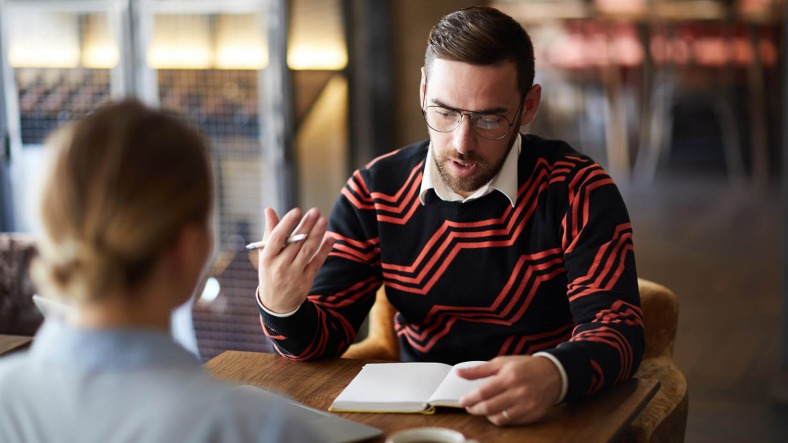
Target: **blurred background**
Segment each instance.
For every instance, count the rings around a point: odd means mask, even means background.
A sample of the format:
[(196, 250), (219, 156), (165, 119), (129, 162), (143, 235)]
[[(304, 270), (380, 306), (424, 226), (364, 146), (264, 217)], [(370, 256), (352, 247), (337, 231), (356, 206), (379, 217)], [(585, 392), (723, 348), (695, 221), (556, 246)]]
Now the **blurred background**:
[[(523, 131), (566, 141), (604, 165), (621, 188), (633, 221), (639, 275), (676, 291), (681, 303), (675, 359), (689, 382), (689, 415), (686, 442), (788, 441), (788, 313), (784, 266), (787, 194), (783, 191), (785, 75), (785, 11), (781, 0), (520, 0), (498, 1), (432, 0), (0, 0), (0, 134), (0, 234), (23, 239), (37, 227), (32, 211), (44, 140), (57, 125), (79, 118), (104, 100), (132, 96), (185, 117), (210, 139), (217, 183), (216, 254), (209, 280), (192, 309), (197, 347), (206, 361), (227, 349), (271, 352), (261, 330), (254, 301), (256, 271), (242, 245), (262, 238), (264, 208), (317, 207), (328, 214), (348, 175), (371, 159), (428, 136), (419, 110), (418, 89), (427, 33), (440, 17), (461, 7), (481, 4), (495, 6), (522, 22), (536, 46), (536, 81), (543, 86), (543, 102), (536, 120)], [(28, 306), (11, 306), (11, 291), (34, 292), (25, 273), (30, 251), (1, 240), (0, 278), (0, 333), (32, 334), (42, 319)]]

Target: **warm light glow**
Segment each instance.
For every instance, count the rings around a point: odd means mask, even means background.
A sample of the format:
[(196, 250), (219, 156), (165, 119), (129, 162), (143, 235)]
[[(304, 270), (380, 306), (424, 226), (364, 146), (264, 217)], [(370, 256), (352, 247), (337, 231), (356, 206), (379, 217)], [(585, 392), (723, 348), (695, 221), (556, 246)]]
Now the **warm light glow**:
[(218, 17), (217, 24), (216, 47), (215, 61), (217, 69), (264, 69), (268, 63), (268, 53), (264, 35), (255, 15), (223, 15)]
[(343, 48), (331, 47), (294, 47), (289, 50), (287, 59), (289, 68), (295, 70), (339, 70), (344, 69), (347, 65), (347, 54)]
[(176, 44), (168, 45), (161, 44), (151, 48), (148, 52), (147, 62), (150, 67), (158, 69), (208, 69), (212, 67), (213, 63), (213, 59), (210, 49), (203, 47), (184, 47)]
[(147, 62), (150, 67), (158, 69), (208, 69), (213, 67), (213, 53), (211, 46), (208, 17), (197, 15), (158, 15), (155, 21), (154, 35), (147, 53)]
[(294, 0), (292, 4), (292, 17), (287, 54), (287, 63), (290, 68), (296, 70), (341, 70), (347, 66), (347, 51), (340, 12), (341, 8), (339, 0), (326, 0), (319, 2), (313, 2)]
[(85, 48), (82, 55), (82, 63), (84, 67), (98, 69), (109, 69), (113, 68), (118, 64), (120, 57), (120, 53), (118, 47), (115, 45), (109, 44), (86, 47)]
[(239, 15), (218, 15), (215, 25), (215, 33), (211, 32), (208, 15), (160, 15), (156, 17), (154, 36), (147, 54), (147, 63), (154, 69), (249, 69), (253, 70), (264, 69), (268, 63), (268, 54), (263, 32), (254, 14), (243, 14)]
[(114, 68), (118, 63), (120, 59), (120, 53), (118, 45), (111, 33), (108, 18), (105, 14), (88, 16), (85, 21), (85, 27), (83, 39), (82, 64), (86, 68), (109, 69)]
[(41, 11), (20, 9), (22, 10), (12, 10), (9, 49), (9, 64), (14, 67), (73, 68), (78, 67), (80, 60), (79, 39), (76, 15), (65, 13), (45, 13)]
[(251, 70), (263, 69), (268, 65), (268, 54), (265, 48), (250, 46), (238, 46), (231, 47), (221, 47), (217, 50), (216, 59), (216, 68), (221, 69), (253, 69)]
[(75, 68), (79, 66), (80, 53), (77, 47), (55, 47), (44, 44), (42, 45), (12, 45), (9, 51), (9, 62), (12, 67), (64, 68)]

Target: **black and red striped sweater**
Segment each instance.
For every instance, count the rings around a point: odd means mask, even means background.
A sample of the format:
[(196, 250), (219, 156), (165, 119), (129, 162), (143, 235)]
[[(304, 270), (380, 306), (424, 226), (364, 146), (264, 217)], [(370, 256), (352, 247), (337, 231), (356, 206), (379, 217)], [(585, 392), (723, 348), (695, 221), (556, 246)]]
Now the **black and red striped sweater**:
[(467, 203), (443, 201), (430, 189), (423, 205), (418, 197), (428, 148), (427, 139), (379, 158), (352, 174), (330, 216), (329, 231), (336, 239), (335, 246), (316, 279), (308, 300), (291, 317), (274, 317), (261, 310), (264, 329), (280, 353), (295, 360), (338, 356), (352, 343), (374, 300), (376, 289), (384, 283), (389, 300), (398, 311), (396, 325), (403, 361), (438, 361), (451, 364), (469, 360), (487, 360), (499, 355), (549, 352), (563, 364), (568, 378), (567, 400), (594, 393), (606, 386), (627, 380), (636, 370), (643, 354), (644, 338), (630, 220), (620, 193), (608, 174), (596, 163), (560, 141), (551, 141), (524, 134), (518, 164), (518, 192), (515, 206), (498, 190)]

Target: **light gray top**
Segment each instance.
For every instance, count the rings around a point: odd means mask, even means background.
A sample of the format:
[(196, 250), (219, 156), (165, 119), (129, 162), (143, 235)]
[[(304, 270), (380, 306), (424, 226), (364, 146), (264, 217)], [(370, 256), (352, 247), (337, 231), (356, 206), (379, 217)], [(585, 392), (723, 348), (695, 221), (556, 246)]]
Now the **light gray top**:
[(166, 332), (140, 329), (84, 330), (74, 328), (54, 319), (47, 319), (35, 338), (29, 351), (0, 358), (0, 443), (69, 442), (168, 442), (302, 442), (319, 441), (307, 426), (294, 419), (294, 411), (283, 398), (263, 391), (238, 389), (209, 377), (193, 355), (174, 343)]

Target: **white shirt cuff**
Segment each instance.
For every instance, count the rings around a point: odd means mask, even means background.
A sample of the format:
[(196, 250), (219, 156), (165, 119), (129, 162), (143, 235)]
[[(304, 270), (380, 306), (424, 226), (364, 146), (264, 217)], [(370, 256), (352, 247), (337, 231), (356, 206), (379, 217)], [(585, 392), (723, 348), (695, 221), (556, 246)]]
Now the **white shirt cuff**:
[(301, 306), (296, 307), (294, 310), (286, 313), (276, 313), (268, 309), (263, 305), (260, 294), (259, 289), (259, 284), (256, 290), (255, 295), (258, 306), (264, 311), (268, 314), (273, 316), (282, 318), (289, 317), (295, 314)]
[(549, 353), (545, 352), (538, 352), (533, 354), (534, 357), (544, 357), (548, 359), (555, 365), (559, 372), (561, 377), (562, 382), (562, 386), (560, 394), (556, 402), (556, 404), (562, 403), (567, 393), (568, 387), (568, 377), (564, 368), (561, 362), (553, 355)]

